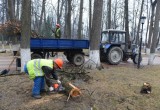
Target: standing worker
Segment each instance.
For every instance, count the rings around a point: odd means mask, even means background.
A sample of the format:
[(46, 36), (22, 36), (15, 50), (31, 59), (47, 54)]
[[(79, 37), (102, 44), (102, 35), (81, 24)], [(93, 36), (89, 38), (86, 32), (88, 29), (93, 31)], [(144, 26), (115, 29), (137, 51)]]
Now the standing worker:
[(55, 38), (61, 38), (61, 35), (60, 24), (56, 24), (56, 28), (54, 32), (53, 33), (55, 34)]
[(54, 60), (46, 59), (36, 59), (28, 61), (26, 65), (24, 67), (24, 71), (30, 76), (28, 77), (34, 81), (34, 85), (32, 91), (32, 97), (37, 98), (35, 99), (40, 99), (41, 97), (40, 93), (46, 91), (45, 88), (45, 80), (48, 87), (49, 87), (49, 91), (52, 92), (54, 91), (54, 89), (52, 85), (52, 81), (50, 80), (51, 76), (56, 80), (58, 84), (61, 84), (61, 82), (58, 78), (57, 74), (56, 73), (56, 69), (61, 69), (63, 65), (63, 63), (62, 59), (58, 58)]

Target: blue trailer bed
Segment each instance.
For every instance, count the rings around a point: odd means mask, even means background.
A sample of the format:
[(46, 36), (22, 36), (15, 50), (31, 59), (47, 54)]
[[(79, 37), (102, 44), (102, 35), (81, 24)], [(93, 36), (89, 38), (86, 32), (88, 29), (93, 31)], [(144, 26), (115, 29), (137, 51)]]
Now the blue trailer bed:
[(84, 40), (68, 39), (45, 39), (35, 38), (31, 38), (31, 40), (30, 45), (31, 49), (88, 49), (89, 47), (89, 42), (88, 40)]
[(83, 49), (89, 49), (89, 41), (87, 40), (70, 39), (55, 39), (39, 38), (31, 38), (30, 42), (30, 46), (32, 53), (31, 57), (33, 58), (31, 59), (42, 58), (46, 58), (47, 55), (47, 59), (49, 57), (50, 53), (52, 53), (52, 57), (54, 57), (54, 53), (61, 52), (63, 52), (66, 57), (68, 61), (76, 65), (81, 65), (83, 64), (85, 60), (84, 58), (84, 54)]

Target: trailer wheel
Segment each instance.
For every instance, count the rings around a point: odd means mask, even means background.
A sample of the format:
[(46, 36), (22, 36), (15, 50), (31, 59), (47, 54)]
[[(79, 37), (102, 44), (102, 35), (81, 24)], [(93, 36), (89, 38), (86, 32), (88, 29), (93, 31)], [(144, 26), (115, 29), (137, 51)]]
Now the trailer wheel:
[[(133, 62), (134, 64), (138, 64), (138, 60), (139, 56), (140, 55), (136, 54), (133, 56)], [(142, 57), (141, 55), (140, 62), (142, 61)]]
[(32, 53), (31, 55), (31, 59), (34, 59), (43, 58), (42, 54), (38, 53)]
[(113, 65), (117, 65), (118, 64), (122, 61), (123, 56), (123, 52), (121, 48), (119, 47), (113, 47), (109, 50), (108, 54), (108, 58), (107, 56), (108, 61), (107, 59), (108, 63), (109, 63)]
[(79, 66), (83, 64), (85, 60), (84, 57), (84, 55), (82, 54), (75, 54), (73, 58), (73, 63), (77, 66)]

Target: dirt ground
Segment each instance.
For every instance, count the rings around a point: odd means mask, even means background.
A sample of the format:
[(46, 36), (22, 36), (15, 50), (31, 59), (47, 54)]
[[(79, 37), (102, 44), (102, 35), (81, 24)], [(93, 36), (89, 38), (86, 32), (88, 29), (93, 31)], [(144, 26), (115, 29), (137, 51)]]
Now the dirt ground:
[[(130, 63), (128, 64), (121, 64), (118, 66), (110, 66), (104, 63), (103, 64), (104, 69), (99, 70), (97, 69), (80, 68), (82, 67), (76, 68), (69, 64), (64, 65), (66, 66), (62, 71), (58, 71), (59, 76), (68, 78), (74, 85), (81, 89), (82, 93), (80, 97), (72, 98), (72, 97), (67, 101), (68, 97), (67, 95), (60, 93), (51, 94), (45, 93), (42, 94), (42, 99), (35, 99), (31, 97), (31, 93), (33, 84), (33, 80), (29, 80), (28, 75), (14, 71), (11, 71), (10, 74), (14, 74), (9, 76), (0, 76), (0, 110), (160, 110), (160, 85), (159, 87), (160, 79), (160, 65), (148, 66), (144, 65), (139, 69), (136, 68), (136, 65)], [(152, 85), (152, 90), (151, 94), (141, 94), (140, 91), (142, 86), (144, 82), (148, 82)]]

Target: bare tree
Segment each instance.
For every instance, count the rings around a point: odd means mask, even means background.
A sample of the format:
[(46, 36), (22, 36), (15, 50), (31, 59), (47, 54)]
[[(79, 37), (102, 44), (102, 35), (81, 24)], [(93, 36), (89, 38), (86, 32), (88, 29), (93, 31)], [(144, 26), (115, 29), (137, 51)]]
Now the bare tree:
[(78, 29), (77, 31), (78, 35), (78, 39), (82, 39), (82, 24), (83, 10), (83, 0), (80, 0), (80, 9), (79, 16)]
[(155, 17), (154, 27), (152, 41), (150, 54), (148, 63), (149, 65), (154, 63), (153, 62), (153, 61), (155, 57), (155, 50), (158, 39), (159, 26), (160, 16), (160, 10), (159, 12), (160, 8), (160, 0), (157, 0), (157, 3)]
[(67, 38), (71, 38), (71, 9), (72, 11), (71, 4), (72, 0), (68, 0), (67, 3), (68, 7), (67, 12), (68, 10), (67, 14), (66, 21), (65, 25), (66, 23), (66, 36)]
[(14, 20), (15, 18), (15, 0), (8, 0), (8, 5), (7, 8), (8, 6), (7, 12), (8, 10), (8, 19), (6, 20)]
[(31, 0), (22, 0), (22, 18), (21, 16), (22, 20), (21, 18), (22, 29), (21, 36), (22, 34), (21, 41), (21, 72), (25, 71), (23, 69), (24, 66), (27, 62), (28, 61), (31, 59), (30, 52), (30, 44), (31, 28)]
[(125, 48), (127, 51), (130, 46), (132, 44), (128, 41), (130, 41), (129, 30), (129, 25), (128, 12), (128, 0), (125, 0), (125, 28), (126, 34), (127, 38), (126, 36), (127, 46)]
[(111, 27), (111, 0), (108, 0), (108, 14), (107, 19), (108, 17), (108, 24), (107, 28), (110, 29)]
[(113, 19), (114, 23), (113, 28), (116, 29), (117, 27), (117, 22), (116, 24), (117, 20), (116, 18), (117, 12), (117, 4), (118, 6), (117, 0), (115, 2), (114, 13), (113, 17), (114, 15), (114, 21)]
[(151, 17), (149, 31), (149, 36), (147, 46), (147, 53), (150, 53), (151, 40), (153, 35), (153, 20), (155, 11), (156, 3), (157, 5), (157, 0), (155, 0), (153, 3), (152, 0), (151, 1), (151, 5), (152, 9), (151, 13)]
[(140, 13), (139, 17), (139, 21), (137, 30), (136, 43), (137, 44), (139, 44), (139, 36), (140, 24), (140, 19), (142, 15), (144, 3), (144, 0), (142, 0)]
[(89, 38), (90, 40), (90, 35), (92, 23), (92, 0), (89, 0)]
[(41, 32), (41, 28), (43, 17), (45, 10), (45, 8), (46, 0), (43, 0), (42, 3), (42, 7), (40, 19), (39, 24), (39, 30), (38, 28), (39, 32)]
[(150, 16), (149, 5), (148, 7), (149, 3), (148, 0), (147, 1), (147, 28), (146, 32), (145, 45), (145, 54), (146, 52), (147, 40), (148, 36), (149, 24)]
[(100, 67), (100, 62), (99, 51), (99, 47), (100, 37), (99, 37), (101, 33), (101, 28), (102, 14), (103, 0), (95, 0), (94, 3), (94, 7), (93, 18), (91, 31), (90, 46), (90, 52), (89, 57), (94, 63), (95, 65), (96, 63), (96, 67)]
[(60, 15), (59, 10), (60, 12), (59, 8), (60, 10), (60, 0), (58, 0), (57, 13), (57, 23), (60, 24)]
[(16, 19), (18, 19), (19, 21), (20, 17), (20, 8), (21, 0), (16, 0), (17, 5), (16, 10)]

